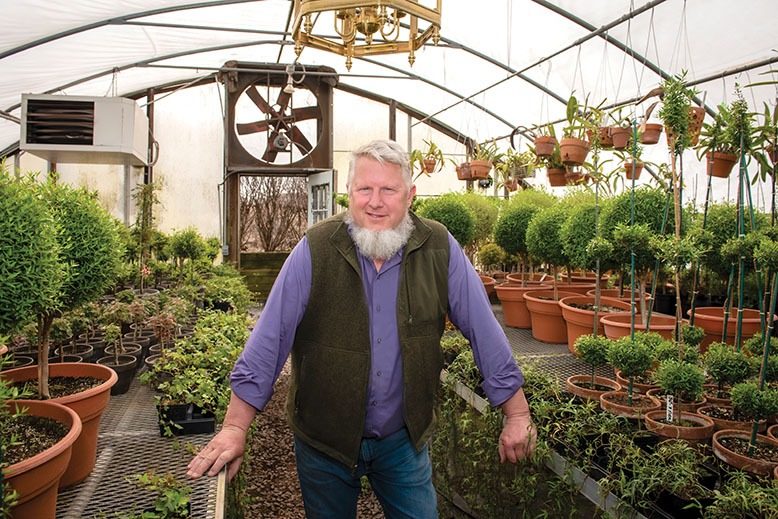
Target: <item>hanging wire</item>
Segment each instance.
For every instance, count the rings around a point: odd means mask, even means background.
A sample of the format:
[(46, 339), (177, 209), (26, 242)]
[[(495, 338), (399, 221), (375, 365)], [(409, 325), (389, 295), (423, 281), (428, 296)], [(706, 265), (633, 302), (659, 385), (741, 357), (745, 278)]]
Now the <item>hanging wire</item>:
[(571, 92), (575, 90), (575, 81), (577, 75), (580, 80), (581, 91), (582, 93), (586, 92), (582, 70), (581, 63), (581, 55), (582, 45), (578, 44), (577, 49), (576, 64), (575, 64), (573, 80), (572, 82), (573, 88)]
[[(552, 67), (552, 62), (550, 59), (548, 62), (548, 71), (547, 69), (544, 85), (543, 95), (541, 99), (540, 108), (540, 114), (539, 121), (550, 121), (549, 92), (548, 86)], [(543, 113), (545, 107), (545, 118)]]

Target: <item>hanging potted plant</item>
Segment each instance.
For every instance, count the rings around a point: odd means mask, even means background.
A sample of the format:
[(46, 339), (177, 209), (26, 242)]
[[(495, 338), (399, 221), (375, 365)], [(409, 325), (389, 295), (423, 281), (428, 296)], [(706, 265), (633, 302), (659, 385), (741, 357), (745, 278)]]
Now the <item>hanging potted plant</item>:
[(555, 134), (555, 130), (553, 124), (549, 123), (549, 124), (538, 128), (536, 134), (532, 133), (535, 154), (539, 158), (547, 158), (551, 156), (558, 145), (558, 141)]
[(482, 143), (475, 143), (472, 150), (470, 164), (470, 168), (472, 179), (485, 179), (489, 177), (489, 173), (493, 167), (495, 163), (499, 161), (502, 155), (498, 150), (496, 142), (492, 141)]
[(561, 159), (564, 164), (570, 166), (579, 166), (583, 164), (590, 149), (590, 144), (586, 139), (586, 131), (591, 128), (586, 113), (586, 103), (580, 107), (576, 97), (572, 94), (567, 102), (566, 112), (567, 124), (563, 130), (563, 137), (559, 143)]
[(737, 87), (736, 98), (727, 106), (724, 102), (718, 106), (718, 111), (712, 124), (704, 124), (702, 136), (697, 147), (697, 155), (699, 159), (705, 156), (707, 163), (707, 171), (708, 175), (721, 178), (728, 178), (741, 153), (749, 158), (753, 155), (759, 155), (754, 149), (755, 140), (754, 135), (756, 131), (753, 125), (753, 114), (749, 109), (741, 91)]
[(444, 155), (436, 143), (430, 140), (424, 140), (425, 149), (413, 149), (410, 153), (409, 158), (412, 171), (418, 171), (416, 178), (421, 174), (430, 175), (442, 169), (444, 162)]
[(534, 176), (534, 172), (537, 166), (537, 157), (530, 149), (520, 153), (515, 152), (513, 148), (509, 148), (495, 165), (495, 169), (498, 174), (498, 187), (503, 187), (508, 191), (517, 191), (520, 181), (526, 178)]

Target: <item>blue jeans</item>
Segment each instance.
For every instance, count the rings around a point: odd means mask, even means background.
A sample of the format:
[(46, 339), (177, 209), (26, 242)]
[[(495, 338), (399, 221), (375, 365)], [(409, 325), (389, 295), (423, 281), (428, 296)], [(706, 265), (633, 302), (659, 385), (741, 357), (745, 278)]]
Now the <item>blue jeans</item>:
[(382, 507), (387, 519), (437, 519), (436, 493), (432, 483), (432, 469), (427, 445), (418, 453), (411, 442), (407, 430), (403, 429), (382, 439), (362, 439), (358, 464), (355, 470), (322, 453), (295, 437), (295, 456), (307, 519), (342, 519), (355, 518), (358, 497), (361, 491), (360, 478), (365, 474)]

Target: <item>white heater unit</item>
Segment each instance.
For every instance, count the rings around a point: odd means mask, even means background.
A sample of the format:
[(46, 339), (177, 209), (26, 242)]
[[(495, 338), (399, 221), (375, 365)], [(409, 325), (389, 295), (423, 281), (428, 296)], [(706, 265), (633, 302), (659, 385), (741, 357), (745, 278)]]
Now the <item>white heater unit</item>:
[(120, 97), (100, 97), (22, 94), (20, 149), (52, 162), (59, 163), (116, 164), (146, 165), (149, 129), (148, 119), (134, 100)]

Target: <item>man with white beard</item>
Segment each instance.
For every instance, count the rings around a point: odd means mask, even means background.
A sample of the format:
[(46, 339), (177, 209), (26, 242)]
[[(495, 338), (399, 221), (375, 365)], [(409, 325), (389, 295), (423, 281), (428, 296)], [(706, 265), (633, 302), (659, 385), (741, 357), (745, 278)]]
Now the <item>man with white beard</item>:
[(490, 404), (501, 407), (506, 418), (499, 442), (499, 461), (515, 462), (528, 456), (534, 447), (535, 432), (522, 388), (523, 377), (512, 356), (508, 340), (492, 312), (482, 282), (457, 242), (440, 223), (415, 216), (410, 209), (415, 192), (407, 153), (395, 141), (376, 140), (352, 152), (347, 183), (350, 210), (312, 226), (284, 263), (258, 322), (231, 374), (232, 396), (222, 429), (190, 463), (188, 476), (216, 475), (226, 463), (230, 479), (237, 472), (242, 458), (248, 428), (257, 411), (266, 406), (279, 373), (291, 352), (292, 380), (287, 402), (289, 420), (295, 435), (295, 454), (306, 514), (310, 518), (355, 518), (361, 477), (366, 474), (387, 518), (431, 519), (438, 517), (427, 443), (433, 431), (435, 401), (442, 361), (440, 342), (447, 316), (469, 338)]

